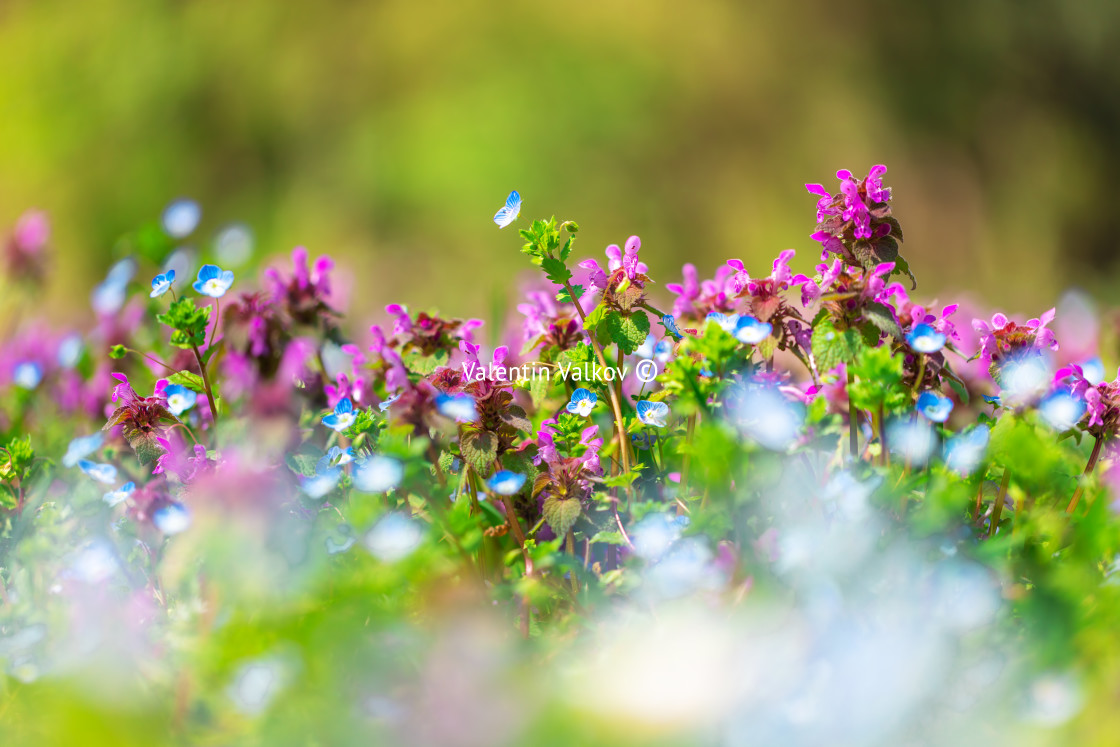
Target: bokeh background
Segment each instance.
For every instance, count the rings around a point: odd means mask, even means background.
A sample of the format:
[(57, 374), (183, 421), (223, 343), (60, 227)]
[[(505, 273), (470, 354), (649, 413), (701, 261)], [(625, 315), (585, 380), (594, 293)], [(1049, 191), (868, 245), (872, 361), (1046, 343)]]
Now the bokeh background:
[(303, 244), (353, 270), (354, 311), (370, 316), (390, 301), (493, 319), (526, 266), (513, 230), (498, 231), (490, 219), (512, 187), (524, 195), (523, 218), (555, 215), (580, 221), (584, 257), (637, 232), (654, 278), (662, 284), (677, 279), (682, 261), (695, 261), (706, 275), (729, 257), (740, 257), (761, 275), (782, 248), (797, 248), (802, 272), (814, 263), (813, 200), (800, 185), (829, 179), (839, 166), (860, 172), (884, 162), (907, 239), (905, 250), (925, 298), (966, 292), (1031, 316), (1052, 304), (1066, 286), (1080, 285), (1105, 302), (1120, 301), (1117, 253), (1120, 219), (1113, 179), (1120, 170), (1120, 4), (1106, 0), (976, 0), (747, 3), (730, 0), (590, 0), (490, 2), (203, 0), (5, 0), (0, 5), (0, 221), (9, 226), (26, 207), (46, 208), (54, 223), (53, 249), (66, 268), (55, 276), (43, 311), (60, 316), (88, 310), (88, 289), (104, 275), (122, 234), (156, 218), (170, 199), (188, 195), (204, 205), (199, 248), (227, 221), (245, 221), (256, 231), (258, 263)]

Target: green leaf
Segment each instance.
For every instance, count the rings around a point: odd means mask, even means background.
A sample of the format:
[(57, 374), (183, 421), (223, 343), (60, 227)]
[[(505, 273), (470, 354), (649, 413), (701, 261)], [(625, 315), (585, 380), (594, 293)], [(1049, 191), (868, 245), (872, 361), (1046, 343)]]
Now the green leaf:
[(204, 381), (199, 375), (189, 371), (184, 370), (171, 375), (168, 379), (169, 383), (183, 386), (193, 391), (201, 393), (205, 391)]
[(626, 543), (620, 531), (604, 531), (598, 532), (589, 540), (591, 544), (595, 544), (599, 543), (615, 545), (625, 545)]
[(545, 501), (543, 508), (543, 515), (545, 520), (550, 526), (558, 537), (564, 537), (577, 521), (581, 512), (581, 505), (579, 500), (575, 498), (563, 499), (551, 494)]
[(544, 257), (541, 262), (541, 266), (550, 281), (558, 285), (562, 285), (572, 278), (572, 274), (562, 260), (551, 257)]
[(421, 351), (413, 349), (409, 351), (402, 356), (402, 361), (409, 370), (422, 376), (426, 376), (432, 373), (440, 366), (446, 364), (449, 354), (446, 349), (441, 349), (430, 355), (424, 355)]
[(497, 455), (498, 439), (494, 433), (487, 431), (467, 431), (460, 437), (460, 450), (464, 458), (478, 474), (485, 475), (489, 473)]
[[(566, 288), (562, 288), (556, 295), (556, 301), (563, 303), (575, 303)], [(576, 284), (572, 286), (576, 299), (580, 298), (585, 292), (585, 288), (581, 285)]]
[(604, 318), (607, 334), (612, 341), (616, 343), (625, 354), (631, 354), (643, 343), (650, 330), (649, 320), (644, 311), (625, 316), (612, 309)]
[(146, 465), (152, 462), (164, 453), (165, 449), (157, 442), (155, 432), (150, 431), (146, 432), (135, 430), (127, 435), (127, 440), (135, 452), (141, 464)]
[(171, 342), (175, 346), (186, 349), (203, 344), (205, 340), (207, 325), (211, 311), (209, 306), (197, 308), (192, 298), (184, 297), (173, 301), (166, 313), (160, 314), (156, 317), (158, 321), (175, 330), (172, 335)]
[(858, 330), (850, 329), (841, 332), (829, 321), (823, 321), (814, 329), (811, 344), (811, 349), (819, 372), (823, 373), (832, 369), (842, 363), (849, 363), (855, 360), (860, 351), (864, 348), (864, 342)]
[(502, 421), (520, 431), (532, 434), (534, 430), (530, 421), (524, 409), (517, 405), (510, 405), (499, 415)]
[(871, 302), (864, 307), (863, 316), (880, 330), (899, 340), (903, 339), (903, 332), (894, 317), (893, 313), (890, 308), (883, 304), (878, 302)]
[(585, 320), (584, 327), (587, 331), (591, 332), (600, 324), (607, 312), (608, 308), (605, 304), (600, 303), (588, 314)]

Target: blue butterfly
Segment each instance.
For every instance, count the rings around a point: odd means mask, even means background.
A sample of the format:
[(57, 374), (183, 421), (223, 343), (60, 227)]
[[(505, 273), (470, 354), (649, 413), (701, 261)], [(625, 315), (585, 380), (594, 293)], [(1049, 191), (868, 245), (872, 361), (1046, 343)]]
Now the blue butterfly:
[(518, 217), (521, 207), (521, 197), (516, 190), (510, 193), (503, 207), (497, 211), (493, 220), (501, 229), (509, 225)]

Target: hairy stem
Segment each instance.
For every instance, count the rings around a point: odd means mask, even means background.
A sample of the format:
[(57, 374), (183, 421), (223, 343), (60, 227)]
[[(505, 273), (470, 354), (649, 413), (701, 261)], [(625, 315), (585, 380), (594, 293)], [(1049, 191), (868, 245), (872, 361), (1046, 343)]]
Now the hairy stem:
[(993, 537), (996, 533), (1004, 504), (1011, 476), (1011, 472), (1009, 468), (1005, 468), (1003, 476), (993, 509), (989, 529), (989, 537)]
[(199, 367), (204, 386), (204, 390), (207, 398), (210, 409), (212, 422), (216, 425), (218, 418), (218, 411), (212, 389), (206, 365), (202, 357), (197, 345), (192, 343), (192, 349)]

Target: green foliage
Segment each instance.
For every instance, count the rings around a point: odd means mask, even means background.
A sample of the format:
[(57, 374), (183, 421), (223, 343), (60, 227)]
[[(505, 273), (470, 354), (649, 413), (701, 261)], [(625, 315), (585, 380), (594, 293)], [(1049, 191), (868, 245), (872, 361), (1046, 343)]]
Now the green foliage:
[(609, 310), (603, 319), (606, 335), (626, 354), (632, 354), (644, 341), (650, 330), (650, 325), (648, 317), (644, 312), (640, 311), (627, 315), (623, 314), (616, 310)]
[(201, 376), (190, 371), (184, 370), (175, 373), (168, 377), (169, 383), (183, 386), (195, 392), (202, 393), (205, 391), (205, 385)]
[(463, 457), (470, 466), (480, 475), (485, 475), (489, 474), (497, 457), (498, 441), (497, 435), (489, 431), (469, 430), (464, 429), (460, 437), (460, 450)]
[(157, 315), (157, 320), (174, 330), (170, 342), (177, 347), (188, 349), (199, 346), (205, 343), (207, 326), (210, 316), (211, 306), (197, 307), (192, 297), (182, 297), (172, 302), (167, 312)]
[(109, 358), (116, 360), (122, 359), (127, 355), (128, 351), (124, 345), (118, 344), (111, 347), (109, 353)]
[(854, 362), (866, 345), (859, 331), (853, 328), (838, 330), (831, 320), (823, 319), (814, 326), (811, 342), (811, 349), (818, 371), (823, 373), (840, 365)]
[(551, 494), (545, 501), (543, 507), (543, 516), (559, 538), (565, 536), (569, 530), (573, 528), (581, 513), (582, 508), (580, 501), (576, 498), (564, 498)]
[(908, 389), (903, 386), (903, 359), (899, 356), (893, 354), (889, 347), (863, 348), (851, 366), (850, 372), (853, 379), (848, 388), (849, 397), (853, 407), (874, 412), (883, 407), (888, 413), (899, 412), (909, 409), (911, 402), (911, 395)]

